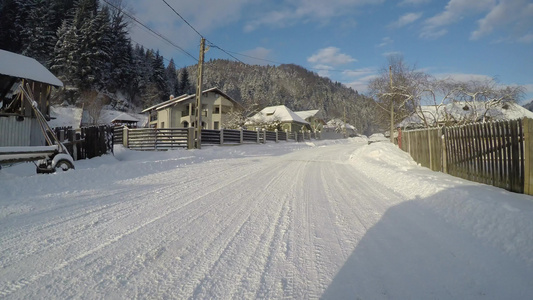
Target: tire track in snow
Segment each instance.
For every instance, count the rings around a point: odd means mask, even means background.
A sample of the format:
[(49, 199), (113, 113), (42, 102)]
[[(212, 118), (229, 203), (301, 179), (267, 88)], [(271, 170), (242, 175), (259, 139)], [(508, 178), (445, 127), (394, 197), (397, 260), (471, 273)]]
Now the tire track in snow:
[[(237, 277), (241, 274), (246, 276), (248, 274), (243, 270), (250, 265), (250, 260), (259, 258), (259, 264), (264, 264), (264, 255), (255, 256), (259, 249), (263, 249), (263, 245), (269, 242), (272, 229), (270, 222), (265, 221), (277, 215), (278, 206), (280, 210), (283, 206), (279, 200), (272, 199), (268, 192), (273, 189), (275, 190), (287, 180), (286, 175), (289, 175), (287, 168), (280, 167), (281, 162), (275, 159), (274, 163), (270, 162), (268, 172), (260, 174), (256, 177), (251, 177), (244, 184), (252, 187), (263, 182), (263, 178), (269, 180), (259, 192), (255, 192), (258, 197), (253, 199), (249, 194), (244, 194), (241, 200), (251, 202), (250, 199), (257, 205), (247, 205), (254, 208), (247, 214), (247, 218), (240, 224), (236, 230), (232, 230), (231, 238), (224, 241), (225, 246), (223, 250), (217, 252), (215, 261), (211, 262), (211, 266), (200, 283), (196, 287), (193, 293), (194, 297), (202, 297), (206, 293), (211, 297), (218, 297), (227, 298), (237, 286), (227, 286), (230, 282), (235, 284), (241, 281), (234, 278), (228, 279), (226, 275), (220, 280), (214, 276), (224, 270), (224, 266), (233, 262), (238, 261), (238, 265), (232, 265), (232, 270), (234, 270), (232, 277)], [(254, 255), (242, 252), (250, 249), (249, 245), (254, 245), (255, 248)], [(224, 291), (216, 289), (217, 285), (224, 284)], [(245, 248), (239, 248), (243, 243), (248, 246)], [(276, 212), (272, 217), (272, 212)], [(254, 234), (259, 231), (262, 233)], [(251, 236), (252, 240), (248, 240)]]
[[(32, 274), (16, 280), (2, 284), (4, 287), (0, 286), (0, 295), (6, 296), (44, 277), (56, 272), (77, 261), (79, 261), (99, 251), (104, 248), (117, 242), (125, 237), (130, 235), (142, 228), (157, 221), (174, 212), (181, 209), (199, 199), (205, 198), (206, 196), (223, 188), (228, 185), (250, 175), (247, 174), (235, 179), (231, 180), (226, 184), (220, 187), (218, 185), (213, 191), (209, 191), (186, 203), (181, 206), (156, 217), (123, 232), (118, 234), (114, 237), (109, 238), (106, 242), (100, 244), (80, 254), (55, 263), (55, 267), (50, 268), (46, 270)], [(201, 184), (196, 191), (205, 190), (206, 186)], [(132, 213), (130, 212), (124, 216), (128, 216)], [(145, 192), (148, 193), (153, 192), (153, 190)], [(257, 170), (254, 172), (261, 172), (261, 170)], [(140, 212), (143, 209), (139, 209)]]

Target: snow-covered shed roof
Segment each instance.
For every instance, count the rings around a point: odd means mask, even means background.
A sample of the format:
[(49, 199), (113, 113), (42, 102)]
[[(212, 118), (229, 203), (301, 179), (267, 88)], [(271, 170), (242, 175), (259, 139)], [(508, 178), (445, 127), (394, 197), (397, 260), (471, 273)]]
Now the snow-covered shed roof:
[(278, 106), (274, 106), (266, 107), (262, 110), (256, 114), (249, 118), (249, 121), (254, 122), (254, 121), (259, 122), (266, 122), (266, 123), (275, 121), (286, 122), (293, 122), (303, 124), (310, 124), (294, 112), (284, 105), (280, 105)]
[(112, 124), (114, 122), (138, 122), (139, 120), (137, 118), (133, 117), (130, 115), (126, 113), (121, 113), (121, 114), (115, 117), (111, 120)]
[(0, 74), (20, 78), (27, 79), (60, 87), (62, 87), (63, 83), (47, 69), (35, 59), (0, 49)]

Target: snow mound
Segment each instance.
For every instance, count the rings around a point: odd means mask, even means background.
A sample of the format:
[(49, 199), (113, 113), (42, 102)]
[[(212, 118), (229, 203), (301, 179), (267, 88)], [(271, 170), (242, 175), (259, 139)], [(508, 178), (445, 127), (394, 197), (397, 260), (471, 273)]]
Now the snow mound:
[(373, 143), (365, 147), (360, 147), (353, 153), (350, 159), (353, 164), (370, 178), (380, 181), (384, 186), (391, 189), (409, 199), (416, 201), (434, 211), (448, 222), (460, 227), (483, 241), (494, 245), (511, 255), (521, 257), (528, 265), (533, 265), (533, 231), (528, 229), (533, 227), (533, 200), (531, 196), (515, 194), (495, 187), (468, 181), (418, 166), (409, 155), (391, 143)]

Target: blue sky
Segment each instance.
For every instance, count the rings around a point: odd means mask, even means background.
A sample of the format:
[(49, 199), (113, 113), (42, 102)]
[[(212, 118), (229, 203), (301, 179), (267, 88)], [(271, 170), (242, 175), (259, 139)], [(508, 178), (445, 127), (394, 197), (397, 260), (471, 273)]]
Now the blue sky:
[[(521, 104), (533, 99), (533, 2), (529, 0), (358, 0), (283, 0), (269, 1), (235, 0), (121, 0), (138, 20), (164, 36), (193, 56), (198, 57), (200, 38), (171, 8), (175, 10), (209, 41), (229, 52), (241, 61), (252, 64), (266, 64), (291, 63), (296, 64), (365, 93), (368, 80), (372, 79), (387, 63), (387, 54), (402, 54), (406, 63), (437, 77), (452, 77), (457, 80), (476, 78), (494, 77), (502, 84), (524, 86), (528, 91)], [(193, 59), (132, 21), (132, 40), (149, 48), (159, 49), (161, 54), (168, 59), (173, 58), (178, 67), (196, 64)], [(234, 59), (216, 48), (211, 48), (206, 54), (206, 60), (217, 58)], [(255, 60), (237, 53), (268, 60)]]

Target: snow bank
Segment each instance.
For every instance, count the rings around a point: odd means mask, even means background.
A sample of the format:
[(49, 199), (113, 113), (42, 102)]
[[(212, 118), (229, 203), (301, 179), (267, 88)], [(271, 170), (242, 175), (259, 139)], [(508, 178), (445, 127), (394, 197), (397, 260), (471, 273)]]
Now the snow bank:
[(533, 223), (533, 197), (513, 193), (494, 187), (468, 181), (421, 167), (407, 154), (388, 142), (371, 143), (368, 147), (360, 147), (352, 154), (351, 162), (367, 176), (382, 183), (385, 187), (389, 188), (409, 199), (428, 207), (449, 222), (469, 232), (484, 242), (492, 244), (513, 256), (519, 257), (529, 264), (533, 265)]

